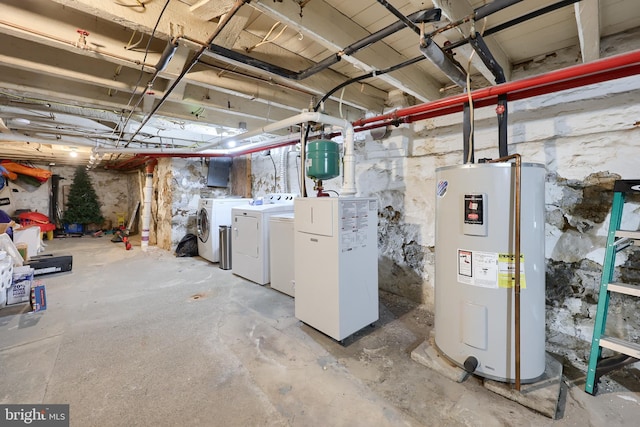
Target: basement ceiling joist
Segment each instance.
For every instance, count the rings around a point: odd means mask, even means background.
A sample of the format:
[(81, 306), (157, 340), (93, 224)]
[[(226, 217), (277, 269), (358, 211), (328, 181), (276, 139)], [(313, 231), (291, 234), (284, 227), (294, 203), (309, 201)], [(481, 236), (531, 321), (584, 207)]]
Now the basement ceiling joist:
[[(341, 50), (399, 20), (378, 0), (343, 1), (339, 0), (253, 0), (242, 5), (212, 43), (252, 59), (242, 62), (207, 50), (170, 94), (166, 93), (237, 2), (233, 0), (155, 0), (140, 2), (125, 0), (3, 0), (0, 7), (0, 137), (2, 147), (0, 157), (29, 160), (57, 158), (65, 162), (71, 147), (80, 147), (89, 155), (93, 147), (111, 145), (132, 147), (191, 146), (277, 121), (312, 107), (327, 93), (346, 81), (420, 56), (418, 33), (406, 27), (350, 55), (340, 55)], [(433, 36), (436, 44), (456, 43), (468, 36), (471, 30), (483, 32), (533, 12), (559, 5), (555, 10), (486, 36), (485, 41), (509, 81), (511, 66), (573, 46), (579, 47), (585, 62), (600, 58), (599, 38), (640, 27), (640, 11), (635, 0), (522, 0), (477, 22), (454, 27)], [(423, 102), (461, 91), (431, 62), (424, 60), (387, 74), (370, 77), (336, 91), (323, 106), (326, 114), (352, 120), (400, 106), (399, 102)], [(442, 20), (426, 24), (424, 32), (431, 33), (491, 2), (487, 0), (392, 0), (387, 3), (405, 16), (424, 9), (441, 8)], [(494, 84), (493, 75), (466, 44), (453, 49), (456, 58), (465, 69), (469, 65), (474, 88)], [(306, 79), (290, 79), (253, 65), (253, 60), (294, 71), (306, 69), (335, 54), (342, 60)], [(169, 41), (179, 44), (166, 69), (156, 73), (156, 67)], [(166, 100), (135, 137), (136, 129), (166, 94)], [(77, 118), (70, 131), (69, 116)], [(42, 158), (43, 146), (49, 150)]]

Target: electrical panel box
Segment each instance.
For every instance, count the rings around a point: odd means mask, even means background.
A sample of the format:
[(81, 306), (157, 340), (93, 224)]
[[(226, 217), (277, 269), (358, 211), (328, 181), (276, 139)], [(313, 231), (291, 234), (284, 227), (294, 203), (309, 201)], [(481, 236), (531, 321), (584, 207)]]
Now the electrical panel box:
[(339, 341), (378, 320), (378, 263), (377, 230), (378, 212), (376, 199), (349, 197), (321, 197), (317, 198), (299, 198), (295, 200), (294, 228), (295, 234), (295, 316), (304, 323)]

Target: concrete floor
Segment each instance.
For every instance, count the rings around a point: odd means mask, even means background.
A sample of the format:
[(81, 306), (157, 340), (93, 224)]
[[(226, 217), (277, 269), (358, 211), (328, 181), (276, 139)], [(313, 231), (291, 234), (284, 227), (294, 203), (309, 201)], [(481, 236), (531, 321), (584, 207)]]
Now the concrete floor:
[(610, 388), (593, 397), (583, 393), (583, 377), (565, 378), (557, 420), (551, 420), (487, 390), (476, 377), (457, 384), (411, 360), (410, 353), (428, 337), (433, 316), (422, 307), (382, 292), (379, 322), (340, 344), (294, 319), (294, 300), (267, 287), (258, 286), (200, 258), (176, 258), (170, 253), (153, 247), (144, 254), (138, 245), (129, 252), (106, 236), (58, 239), (47, 243), (47, 253), (71, 253), (74, 257), (73, 272), (40, 277), (46, 285), (49, 309), (37, 314), (26, 313), (26, 304), (0, 309), (0, 403), (70, 403), (71, 426), (482, 426), (637, 426), (640, 415), (640, 390)]

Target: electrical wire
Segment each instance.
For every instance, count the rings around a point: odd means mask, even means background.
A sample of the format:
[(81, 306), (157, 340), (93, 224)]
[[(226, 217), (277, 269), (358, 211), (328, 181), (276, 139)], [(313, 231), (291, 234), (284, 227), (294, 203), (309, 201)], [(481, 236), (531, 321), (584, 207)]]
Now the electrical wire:
[(270, 153), (266, 155), (271, 159), (274, 169), (274, 193), (277, 192), (277, 170), (274, 159), (273, 158)]
[(299, 159), (301, 159), (301, 156), (298, 155), (297, 154), (295, 164), (296, 162), (296, 176), (299, 178), (297, 179), (299, 190), (299, 194), (301, 194), (300, 172), (300, 166)]
[[(118, 136), (118, 141), (122, 139), (123, 133), (135, 110), (140, 104), (143, 101), (146, 89), (148, 85), (145, 86), (135, 106), (131, 108), (131, 104), (140, 86), (140, 83), (144, 74), (144, 66), (142, 66), (140, 70), (138, 78), (135, 84), (135, 88), (131, 95), (126, 108), (130, 110), (126, 119), (120, 129)], [(142, 63), (145, 62), (150, 49), (150, 45), (155, 35), (155, 33), (162, 17), (168, 6), (171, 0), (167, 0), (164, 5), (157, 19), (153, 29), (146, 46)], [(157, 73), (149, 83), (152, 84), (157, 76)], [(115, 145), (119, 147), (119, 144)]]
[(284, 25), (284, 26), (276, 36), (272, 39), (268, 39), (272, 32), (282, 23), (278, 20), (271, 28), (261, 41), (254, 45), (245, 49), (246, 52), (249, 53), (256, 48), (264, 44), (272, 43), (276, 41), (283, 33), (287, 29), (288, 25)]
[(474, 108), (473, 101), (471, 93), (470, 69), (471, 63), (472, 58), (476, 51), (473, 51), (469, 58), (468, 63), (468, 67), (466, 71), (466, 89), (468, 98), (469, 108), (470, 133), (469, 138), (469, 147), (467, 155), (466, 163), (470, 163), (473, 157), (474, 145)]

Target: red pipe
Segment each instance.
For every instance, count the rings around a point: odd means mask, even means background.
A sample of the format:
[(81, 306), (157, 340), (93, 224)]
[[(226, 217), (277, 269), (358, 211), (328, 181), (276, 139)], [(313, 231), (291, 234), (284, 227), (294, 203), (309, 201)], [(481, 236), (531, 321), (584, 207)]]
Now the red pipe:
[(155, 158), (150, 158), (148, 162), (147, 160), (145, 167), (146, 167), (146, 173), (149, 174), (153, 174), (155, 167), (157, 164), (157, 159)]
[[(606, 58), (588, 63), (573, 66), (532, 77), (477, 90), (471, 93), (475, 108), (486, 107), (497, 103), (499, 95), (506, 94), (509, 101), (513, 101), (621, 78), (640, 74), (640, 49), (631, 52)], [(352, 122), (355, 133), (385, 126), (414, 122), (450, 114), (462, 111), (464, 105), (468, 100), (468, 94), (461, 94), (402, 109), (386, 114)], [(218, 157), (222, 155), (198, 153), (177, 155), (168, 153), (148, 155), (140, 154), (112, 168), (121, 169), (125, 167), (134, 168), (143, 163), (149, 158), (172, 157)], [(297, 143), (297, 139), (245, 151), (234, 156), (242, 155), (290, 145)], [(135, 159), (142, 160), (139, 164)], [(131, 165), (134, 161), (136, 166)]]
[[(470, 94), (476, 107), (481, 107), (496, 104), (498, 95), (507, 94), (509, 100), (517, 100), (577, 87), (634, 75), (640, 74), (640, 50), (631, 52), (587, 63), (574, 66), (532, 77), (477, 90)], [(410, 122), (461, 111), (464, 103), (468, 102), (468, 94), (461, 94), (398, 110), (394, 112), (352, 122), (354, 127), (360, 127), (367, 124), (376, 123), (378, 127), (394, 124)], [(434, 115), (424, 116), (426, 112), (432, 112)]]

